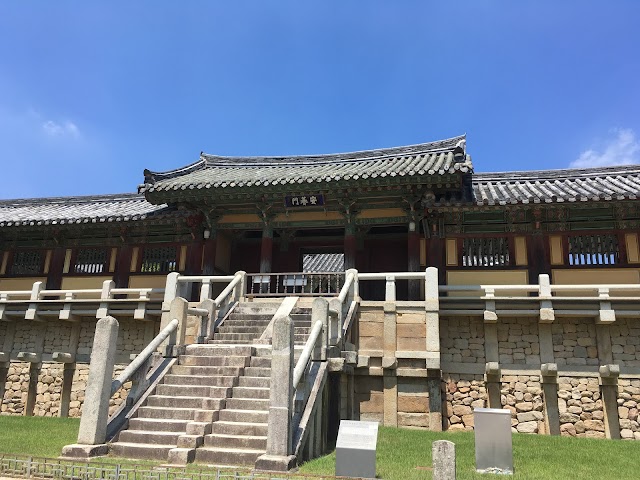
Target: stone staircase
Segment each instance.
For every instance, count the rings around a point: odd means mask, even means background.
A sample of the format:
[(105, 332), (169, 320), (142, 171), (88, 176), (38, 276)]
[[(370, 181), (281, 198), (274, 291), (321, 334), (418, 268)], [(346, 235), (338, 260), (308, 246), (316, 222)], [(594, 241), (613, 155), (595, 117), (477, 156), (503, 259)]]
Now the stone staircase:
[[(128, 458), (170, 460), (170, 450), (178, 448), (195, 448), (195, 461), (216, 465), (253, 466), (257, 458), (266, 452), (271, 356), (270, 346), (255, 344), (265, 330), (279, 304), (265, 303), (240, 303), (208, 344), (189, 345), (153, 393), (130, 421), (127, 430), (123, 430), (111, 444), (111, 454)], [(295, 340), (297, 345), (303, 345), (310, 331), (310, 309), (298, 308), (291, 315), (295, 325)]]
[[(271, 302), (244, 302), (237, 305), (229, 316), (216, 332), (213, 340), (208, 341), (211, 344), (251, 344), (258, 340), (270, 322), (279, 307), (279, 303)], [(295, 344), (304, 344), (309, 333), (311, 320), (310, 318), (311, 308), (297, 307), (290, 313), (295, 325)]]

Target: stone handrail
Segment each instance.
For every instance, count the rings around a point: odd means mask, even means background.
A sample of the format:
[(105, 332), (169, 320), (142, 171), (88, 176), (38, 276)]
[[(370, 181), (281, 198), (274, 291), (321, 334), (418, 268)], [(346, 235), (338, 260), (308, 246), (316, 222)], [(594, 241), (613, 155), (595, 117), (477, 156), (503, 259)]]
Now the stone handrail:
[[(200, 284), (200, 292), (199, 297), (201, 302), (208, 299), (214, 300), (217, 309), (224, 303), (225, 299), (232, 293), (236, 302), (243, 296), (246, 273), (242, 271), (238, 271), (234, 275), (218, 276), (182, 276), (177, 272), (173, 272), (167, 275), (167, 279), (162, 307), (163, 311), (167, 311), (171, 302), (174, 298), (181, 297), (186, 298), (190, 296), (190, 286)], [(212, 287), (214, 283), (226, 283), (228, 284), (218, 297), (212, 299)]]
[(320, 340), (320, 336), (323, 332), (323, 322), (319, 320), (313, 324), (311, 331), (294, 369), (293, 378), (293, 390), (297, 389), (300, 381), (306, 371), (313, 352), (318, 346), (318, 341)]
[[(168, 338), (170, 334), (178, 328), (179, 323), (179, 319), (173, 319), (169, 324), (162, 329), (158, 334), (133, 360), (116, 379), (112, 381), (111, 388), (111, 396), (113, 396), (128, 380), (132, 378), (141, 367), (147, 363), (147, 362), (163, 341)], [(132, 401), (137, 401), (137, 398)]]

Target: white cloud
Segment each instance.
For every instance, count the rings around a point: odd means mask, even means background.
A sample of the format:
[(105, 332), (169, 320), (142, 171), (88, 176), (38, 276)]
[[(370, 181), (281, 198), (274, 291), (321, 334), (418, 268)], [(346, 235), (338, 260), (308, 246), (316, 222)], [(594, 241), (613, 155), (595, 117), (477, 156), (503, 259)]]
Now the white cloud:
[(584, 150), (577, 159), (570, 163), (570, 167), (575, 168), (601, 167), (608, 166), (636, 164), (640, 163), (640, 141), (637, 140), (635, 133), (632, 129), (614, 129), (610, 132), (615, 136), (611, 136), (598, 150), (594, 149)]
[(79, 130), (76, 124), (70, 121), (66, 121), (62, 123), (58, 123), (52, 120), (48, 120), (41, 125), (44, 131), (48, 136), (55, 137), (69, 136), (75, 138), (79, 138), (80, 134)]

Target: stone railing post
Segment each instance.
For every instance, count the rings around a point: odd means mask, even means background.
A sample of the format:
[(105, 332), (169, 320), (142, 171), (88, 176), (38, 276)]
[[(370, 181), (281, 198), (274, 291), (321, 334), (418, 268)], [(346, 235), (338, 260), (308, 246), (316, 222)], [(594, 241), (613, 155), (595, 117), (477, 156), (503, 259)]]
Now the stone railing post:
[(539, 323), (552, 323), (555, 319), (555, 314), (553, 308), (549, 274), (539, 274), (539, 290), (540, 306)]
[(325, 298), (319, 297), (314, 300), (312, 305), (311, 324), (312, 328), (318, 321), (322, 321), (323, 328), (321, 333), (320, 348), (314, 350), (312, 359), (315, 361), (326, 361), (327, 357), (329, 310), (329, 303)]
[(435, 267), (428, 267), (425, 271), (425, 307), (426, 339), (426, 350), (428, 357), (426, 361), (426, 366), (428, 374), (427, 381), (427, 387), (429, 395), (429, 429), (432, 431), (442, 431), (442, 405), (441, 382), (440, 357), (439, 311), (439, 292), (438, 269)]
[(103, 318), (109, 315), (109, 301), (111, 298), (111, 291), (115, 286), (115, 282), (112, 280), (107, 280), (103, 282), (100, 298), (101, 302), (98, 309), (96, 313), (96, 318), (99, 319)]
[(33, 303), (30, 303), (25, 313), (25, 320), (32, 320), (39, 321), (37, 310), (38, 312), (38, 300), (40, 300), (40, 296), (41, 292), (44, 288), (44, 283), (40, 281), (34, 283), (32, 289), (30, 299)]
[(108, 454), (108, 447), (105, 443), (107, 430), (109, 403), (116, 352), (116, 347), (119, 324), (114, 317), (106, 317), (97, 321), (91, 356), (89, 373), (77, 443), (63, 447), (62, 456), (68, 457), (83, 458)]
[(164, 313), (161, 320), (160, 330), (163, 330), (173, 319), (177, 319), (179, 323), (176, 329), (162, 342), (158, 348), (162, 355), (166, 357), (171, 357), (178, 356), (180, 352), (174, 347), (184, 345), (186, 332), (188, 308), (188, 303), (184, 298), (178, 297), (173, 299), (170, 305), (169, 311)]
[(277, 318), (274, 323), (272, 342), (272, 350), (269, 411), (267, 445), (266, 453), (257, 459), (255, 468), (259, 470), (282, 471), (289, 471), (295, 464), (295, 458), (292, 454), (292, 412), (294, 356), (294, 324), (289, 316)]
[(233, 301), (238, 302), (245, 298), (244, 297), (246, 292), (246, 271), (237, 271), (234, 276), (241, 275), (241, 279), (234, 289), (233, 296)]

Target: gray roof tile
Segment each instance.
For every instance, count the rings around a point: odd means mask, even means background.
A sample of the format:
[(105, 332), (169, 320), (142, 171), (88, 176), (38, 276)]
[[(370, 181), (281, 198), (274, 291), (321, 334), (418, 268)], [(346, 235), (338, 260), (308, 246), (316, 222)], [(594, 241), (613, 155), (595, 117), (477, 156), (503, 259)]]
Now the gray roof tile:
[[(277, 157), (227, 157), (202, 154), (199, 161), (183, 168), (167, 172), (155, 172), (145, 171), (145, 183), (140, 190), (146, 192), (175, 191), (177, 190), (244, 187), (312, 183), (325, 183), (343, 180), (357, 180), (361, 178), (368, 178), (422, 175), (440, 175), (458, 173), (468, 173), (473, 171), (471, 160), (465, 153), (466, 136), (457, 136), (449, 139), (417, 145), (339, 154)], [(454, 153), (459, 154), (457, 159)]]
[(634, 200), (640, 197), (640, 165), (584, 169), (491, 173), (477, 173), (473, 175), (472, 186), (474, 202), (478, 205), (497, 205), (539, 203), (550, 203), (625, 200)]
[(144, 196), (137, 194), (117, 194), (113, 195), (43, 198), (11, 200), (0, 200), (0, 227), (22, 226), (55, 225), (91, 223), (117, 222), (142, 220), (151, 216), (158, 216), (174, 211), (165, 205), (152, 205), (145, 200)]

